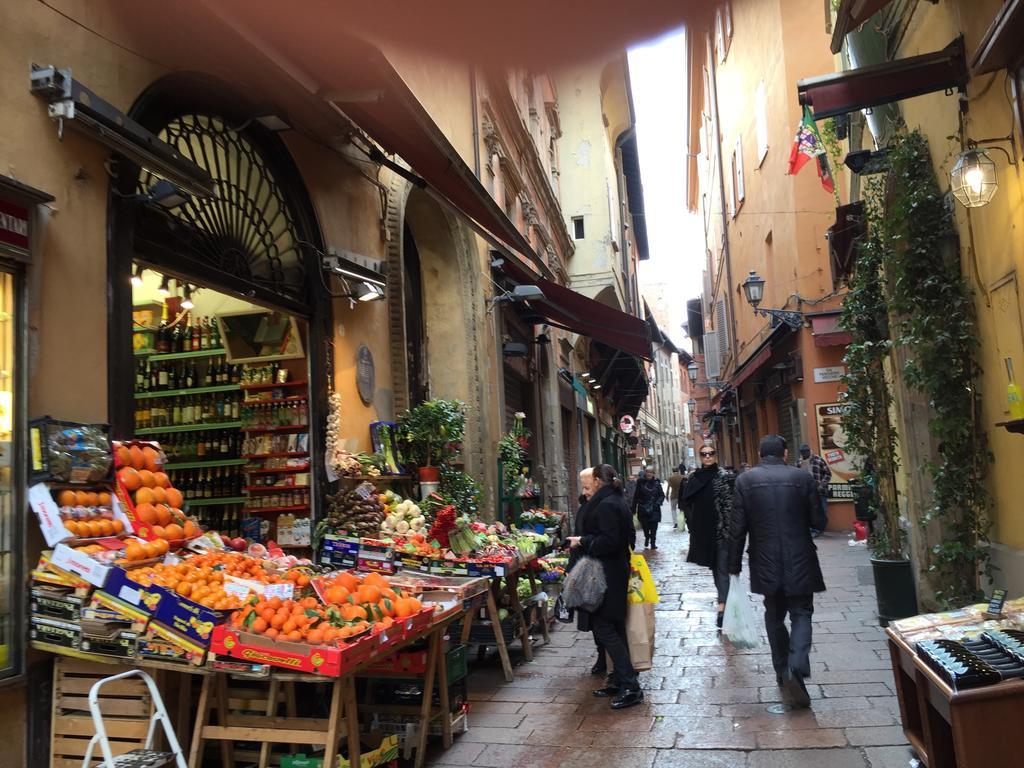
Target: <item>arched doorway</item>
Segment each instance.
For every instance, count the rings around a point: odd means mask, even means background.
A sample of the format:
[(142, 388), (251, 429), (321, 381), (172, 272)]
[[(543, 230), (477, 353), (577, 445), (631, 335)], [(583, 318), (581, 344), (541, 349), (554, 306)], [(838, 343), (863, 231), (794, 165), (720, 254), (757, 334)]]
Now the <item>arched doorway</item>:
[(403, 273), (403, 303), (408, 389), (408, 402), (410, 407), (420, 404), (429, 398), (429, 382), (427, 377), (425, 320), (423, 309), (423, 294), (421, 262), (414, 237), (407, 222), (403, 228), (402, 249)]

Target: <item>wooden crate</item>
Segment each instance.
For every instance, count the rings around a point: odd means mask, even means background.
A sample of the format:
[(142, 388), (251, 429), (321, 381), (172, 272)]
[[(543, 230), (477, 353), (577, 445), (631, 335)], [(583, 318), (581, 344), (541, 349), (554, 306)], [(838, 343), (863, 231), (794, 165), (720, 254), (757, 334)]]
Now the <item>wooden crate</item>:
[[(128, 668), (120, 665), (94, 663), (59, 656), (54, 662), (54, 688), (51, 715), (51, 768), (80, 768), (90, 740), (95, 730), (88, 703), (88, 695), (93, 684), (103, 678), (115, 675)], [(144, 682), (137, 677), (113, 682), (104, 686), (100, 700), (106, 728), (113, 754), (118, 755), (144, 746), (153, 709), (153, 703)], [(103, 758), (98, 753), (96, 762)]]

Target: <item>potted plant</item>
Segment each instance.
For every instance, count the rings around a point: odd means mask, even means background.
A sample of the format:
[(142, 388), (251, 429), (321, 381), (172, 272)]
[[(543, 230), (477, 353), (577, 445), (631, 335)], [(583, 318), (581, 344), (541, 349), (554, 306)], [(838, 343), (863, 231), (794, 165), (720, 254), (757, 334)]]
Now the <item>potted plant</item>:
[(433, 399), (420, 404), (402, 414), (397, 421), (398, 436), (405, 456), (416, 463), (420, 482), (439, 482), (441, 466), (452, 459), (459, 452), (465, 429), (465, 404), (457, 400)]

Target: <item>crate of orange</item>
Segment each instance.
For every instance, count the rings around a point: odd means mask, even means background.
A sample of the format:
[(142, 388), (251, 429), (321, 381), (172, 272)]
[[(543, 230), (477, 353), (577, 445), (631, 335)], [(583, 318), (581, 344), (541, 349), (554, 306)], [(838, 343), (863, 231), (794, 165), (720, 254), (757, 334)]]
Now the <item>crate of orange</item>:
[(118, 497), (139, 536), (149, 541), (163, 539), (175, 548), (201, 535), (202, 531), (196, 522), (187, 517), (183, 511), (184, 497), (180, 490), (173, 487), (167, 474), (163, 471), (164, 455), (157, 442), (130, 441), (114, 443), (115, 468), (115, 485)]

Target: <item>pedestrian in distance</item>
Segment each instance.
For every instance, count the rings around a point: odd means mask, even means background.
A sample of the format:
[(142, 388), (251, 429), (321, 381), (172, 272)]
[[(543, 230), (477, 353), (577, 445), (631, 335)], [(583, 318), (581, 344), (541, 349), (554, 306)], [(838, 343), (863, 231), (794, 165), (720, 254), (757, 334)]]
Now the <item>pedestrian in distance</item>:
[(638, 482), (644, 475), (645, 470), (642, 468), (637, 470), (637, 472), (626, 481), (624, 488), (624, 498), (628, 507), (632, 509), (633, 502)]
[(619, 710), (641, 703), (644, 698), (637, 674), (631, 662), (625, 627), (631, 551), (635, 536), (629, 509), (624, 500), (621, 479), (611, 465), (603, 464), (594, 468), (594, 493), (589, 503), (581, 534), (568, 539), (572, 549), (601, 561), (607, 584), (604, 599), (599, 607), (588, 615), (591, 629), (597, 642), (604, 648), (614, 667), (604, 687), (593, 692), (597, 698), (611, 698), (611, 708)]
[(652, 469), (648, 468), (638, 480), (631, 506), (632, 513), (636, 515), (644, 534), (644, 549), (650, 548), (657, 549), (656, 539), (658, 526), (661, 522), (662, 512), (662, 505), (665, 499), (665, 495), (662, 485), (662, 481), (657, 477)]
[(700, 466), (688, 478), (682, 490), (680, 502), (690, 534), (689, 550), (686, 561), (711, 569), (717, 595), (717, 628), (721, 630), (729, 586), (728, 562), (730, 539), (730, 529), (734, 476), (718, 464), (716, 446), (706, 442), (699, 448)]
[[(573, 531), (574, 536), (582, 536), (588, 514), (591, 508), (589, 503), (594, 491), (593, 484), (593, 468), (586, 468), (579, 473), (581, 492), (579, 499), (580, 507), (575, 517)], [(597, 660), (591, 669), (591, 674), (597, 676), (607, 676), (607, 664), (605, 651), (595, 635), (595, 643), (597, 651)], [(590, 615), (580, 610), (577, 614), (577, 629), (585, 632), (592, 631)], [(570, 548), (567, 570), (571, 570), (583, 553), (579, 548)]]
[[(824, 517), (817, 484), (809, 473), (785, 463), (788, 456), (785, 439), (778, 435), (767, 435), (760, 442), (760, 463), (737, 478), (733, 500), (729, 573), (738, 575), (741, 571), (743, 550), (748, 533), (750, 538), (749, 559), (751, 591), (764, 597), (765, 623), (776, 677), (788, 702), (803, 707), (810, 706), (804, 679), (810, 675), (809, 655), (812, 643), (813, 593), (824, 591), (825, 587), (811, 530), (824, 528)], [(788, 613), (790, 629), (784, 623)]]
[[(667, 478), (668, 490), (668, 498), (673, 521), (673, 528), (678, 528), (678, 523), (679, 495), (686, 476), (686, 467), (685, 463), (680, 463), (674, 472)], [(685, 532), (685, 523), (683, 529)]]
[(801, 459), (798, 466), (811, 474), (818, 488), (825, 522), (823, 528), (812, 530), (812, 536), (817, 537), (822, 533), (827, 525), (828, 511), (828, 485), (832, 476), (832, 472), (826, 461), (820, 456), (812, 453), (809, 443), (802, 443), (799, 449)]

